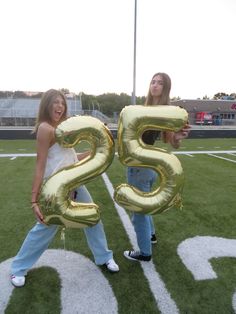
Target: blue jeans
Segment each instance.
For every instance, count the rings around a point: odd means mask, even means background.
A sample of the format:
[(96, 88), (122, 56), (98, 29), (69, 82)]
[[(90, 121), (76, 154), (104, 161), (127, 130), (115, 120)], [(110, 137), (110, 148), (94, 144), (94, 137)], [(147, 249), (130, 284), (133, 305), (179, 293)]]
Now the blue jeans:
[[(152, 254), (151, 235), (155, 233), (154, 223), (151, 215), (146, 215), (134, 212), (133, 211), (131, 219), (136, 233), (139, 248), (142, 255), (149, 256)], [(148, 168), (134, 167), (128, 167), (127, 174), (127, 180), (129, 184), (135, 187), (144, 192), (150, 192), (152, 187), (155, 182), (157, 178), (157, 173), (153, 170)]]
[[(26, 275), (28, 270), (36, 263), (39, 258), (48, 247), (53, 238), (57, 232), (58, 226), (55, 225), (47, 226), (38, 222), (37, 222), (35, 226), (30, 230), (21, 247), (20, 250), (13, 260), (11, 267), (11, 274), (18, 276), (22, 276)], [(106, 237), (103, 226), (101, 220), (99, 223), (92, 227), (83, 228), (87, 241), (89, 247), (94, 257), (96, 265), (102, 265), (106, 263), (109, 259), (113, 258), (113, 252), (108, 249)], [(85, 186), (82, 186), (77, 189), (77, 195), (76, 200), (85, 203), (92, 202), (92, 199), (88, 191)]]

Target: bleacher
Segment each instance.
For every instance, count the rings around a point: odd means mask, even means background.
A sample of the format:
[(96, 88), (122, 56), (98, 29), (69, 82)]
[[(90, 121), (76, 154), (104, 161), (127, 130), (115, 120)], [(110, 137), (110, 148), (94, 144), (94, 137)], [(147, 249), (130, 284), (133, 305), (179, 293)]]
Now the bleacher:
[[(0, 98), (0, 126), (31, 126), (35, 124), (35, 119), (37, 115), (39, 107), (40, 99), (22, 98)], [(81, 105), (79, 100), (71, 99), (67, 99), (68, 109), (68, 115), (71, 116), (81, 114), (84, 112), (81, 110)]]

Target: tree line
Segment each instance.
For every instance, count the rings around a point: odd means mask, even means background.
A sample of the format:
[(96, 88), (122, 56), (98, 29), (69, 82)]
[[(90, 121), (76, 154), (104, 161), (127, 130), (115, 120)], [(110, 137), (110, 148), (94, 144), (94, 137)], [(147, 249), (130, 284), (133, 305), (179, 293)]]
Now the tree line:
[[(131, 104), (131, 96), (127, 94), (123, 93), (119, 94), (113, 93), (105, 93), (97, 96), (93, 95), (86, 94), (82, 92), (78, 94), (70, 93), (69, 89), (63, 88), (61, 90), (68, 98), (72, 98), (76, 100), (80, 100), (82, 104), (82, 110), (98, 110), (108, 116), (113, 117), (114, 112), (118, 113), (126, 106)], [(0, 98), (32, 98), (37, 99), (42, 97), (43, 92), (34, 93), (30, 93), (22, 91), (0, 91)], [(221, 92), (214, 95), (213, 100), (221, 99), (232, 100), (236, 99), (236, 93), (228, 94)], [(146, 96), (136, 96), (136, 105), (143, 105), (145, 101)], [(170, 100), (180, 100), (180, 97), (175, 97)], [(206, 95), (201, 99), (205, 100), (210, 98)]]

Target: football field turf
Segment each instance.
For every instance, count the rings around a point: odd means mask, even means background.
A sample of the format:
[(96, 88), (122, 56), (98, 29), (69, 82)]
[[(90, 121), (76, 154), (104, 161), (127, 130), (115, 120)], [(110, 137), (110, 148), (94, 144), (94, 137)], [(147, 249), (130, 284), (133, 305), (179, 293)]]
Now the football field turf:
[(226, 314), (236, 313), (236, 193), (236, 139), (186, 139), (177, 152), (184, 170), (185, 182), (183, 194), (183, 210), (173, 209), (153, 216), (158, 239), (157, 244), (153, 245), (153, 258), (151, 263), (132, 262), (123, 257), (123, 250), (136, 248), (136, 240), (130, 219), (130, 213), (115, 204), (112, 198), (113, 188), (126, 181), (125, 168), (116, 157), (105, 174), (88, 183), (87, 186), (94, 200), (102, 211), (101, 215), (108, 241), (109, 248), (113, 250), (115, 259), (120, 267), (120, 272), (116, 274), (108, 273), (105, 267), (99, 267), (93, 264), (93, 258), (89, 249), (82, 229), (66, 229), (65, 241), (62, 241), (60, 230), (36, 267), (29, 271), (25, 287), (13, 290), (8, 280), (11, 258), (16, 254), (26, 235), (35, 222), (30, 205), (32, 175), (36, 157), (29, 155), (35, 153), (35, 141), (0, 141), (0, 189), (1, 193), (0, 204), (1, 211), (0, 228), (0, 313), (46, 313), (137, 313)]

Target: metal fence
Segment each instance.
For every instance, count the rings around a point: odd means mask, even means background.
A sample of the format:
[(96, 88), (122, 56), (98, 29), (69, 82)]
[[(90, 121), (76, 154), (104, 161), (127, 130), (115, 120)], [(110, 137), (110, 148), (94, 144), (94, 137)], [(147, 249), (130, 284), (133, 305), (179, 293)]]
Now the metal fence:
[[(27, 127), (34, 126), (39, 107), (40, 99), (31, 99), (25, 98), (19, 99), (9, 98), (0, 99), (0, 126), (25, 126)], [(80, 101), (76, 99), (67, 99), (68, 111), (68, 116), (81, 115), (88, 115), (93, 116), (106, 123), (110, 122), (109, 118), (98, 110), (88, 110), (84, 111), (82, 110)]]

